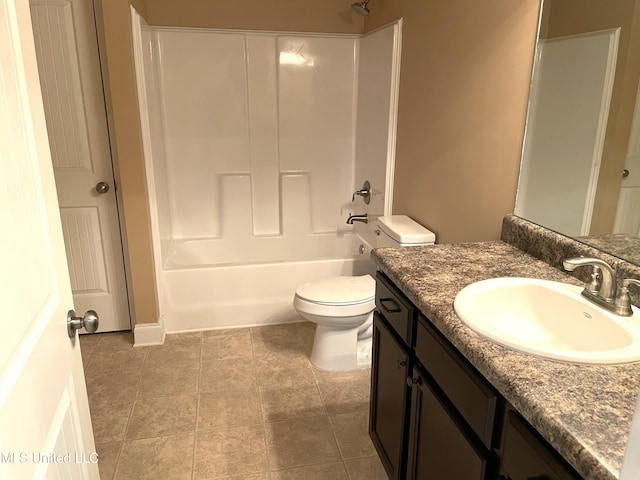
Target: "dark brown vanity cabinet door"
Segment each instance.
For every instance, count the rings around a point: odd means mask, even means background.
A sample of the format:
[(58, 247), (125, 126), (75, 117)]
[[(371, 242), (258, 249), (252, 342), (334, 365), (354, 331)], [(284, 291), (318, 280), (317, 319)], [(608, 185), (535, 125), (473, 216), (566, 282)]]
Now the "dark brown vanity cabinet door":
[(456, 414), (441, 400), (439, 396), (420, 373), (416, 373), (414, 368), (409, 434), (407, 480), (487, 480), (490, 462), (488, 458), (489, 454), (481, 448), (477, 448), (464, 432), (460, 424), (454, 420)]
[(370, 435), (390, 480), (404, 480), (404, 465), (406, 416), (409, 400), (409, 391), (406, 380), (408, 375), (409, 357), (402, 345), (391, 332), (389, 328), (378, 313), (374, 312), (372, 362), (371, 402), (370, 407)]
[(521, 416), (513, 411), (508, 411), (506, 418), (503, 452), (502, 467), (503, 478), (510, 480), (582, 480), (581, 476), (556, 453), (526, 422)]
[(487, 449), (493, 449), (495, 433), (495, 420), (499, 402), (497, 392), (451, 345), (423, 315), (419, 315), (418, 319), (415, 350), (417, 361), (421, 364), (441, 390), (443, 394), (482, 442)]

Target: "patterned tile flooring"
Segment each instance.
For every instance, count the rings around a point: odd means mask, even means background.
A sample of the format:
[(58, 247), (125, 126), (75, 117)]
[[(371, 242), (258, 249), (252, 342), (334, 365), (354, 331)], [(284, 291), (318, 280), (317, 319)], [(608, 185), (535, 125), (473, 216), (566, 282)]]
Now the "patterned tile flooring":
[(323, 480), (388, 480), (367, 433), (370, 369), (341, 373), (324, 372), (313, 368), (308, 359), (313, 339), (315, 324), (304, 323), (168, 335), (163, 346), (133, 348), (131, 331), (82, 336), (81, 343), (88, 394), (102, 480), (148, 479)]

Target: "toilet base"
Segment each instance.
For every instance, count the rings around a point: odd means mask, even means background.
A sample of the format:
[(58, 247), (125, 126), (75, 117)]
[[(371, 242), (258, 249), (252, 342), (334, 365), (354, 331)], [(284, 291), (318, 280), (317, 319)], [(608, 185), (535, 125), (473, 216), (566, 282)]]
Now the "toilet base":
[(357, 354), (357, 361), (359, 366), (358, 368), (371, 368), (372, 350), (372, 338), (362, 340), (358, 341)]
[(326, 371), (348, 371), (371, 367), (371, 351), (372, 339), (367, 329), (358, 336), (358, 331), (362, 329), (362, 326), (349, 329), (338, 329), (317, 324), (310, 360), (316, 368)]

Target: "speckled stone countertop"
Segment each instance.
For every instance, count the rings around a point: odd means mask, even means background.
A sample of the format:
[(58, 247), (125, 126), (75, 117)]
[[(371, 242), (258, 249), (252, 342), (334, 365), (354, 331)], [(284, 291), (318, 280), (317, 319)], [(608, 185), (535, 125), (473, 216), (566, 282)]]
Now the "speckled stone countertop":
[(601, 235), (595, 236), (577, 237), (577, 240), (591, 246), (604, 251), (633, 263), (640, 264), (640, 238), (625, 234), (611, 234), (609, 235)]
[(637, 396), (640, 391), (640, 364), (606, 366), (574, 365), (551, 361), (518, 352), (501, 346), (480, 336), (461, 322), (454, 311), (453, 302), (458, 292), (467, 285), (483, 279), (506, 276), (539, 278), (578, 284), (576, 279), (505, 243), (497, 242), (439, 245), (423, 247), (381, 248), (373, 251), (372, 257), (378, 266), (477, 369), (540, 433), (586, 480), (618, 480)]

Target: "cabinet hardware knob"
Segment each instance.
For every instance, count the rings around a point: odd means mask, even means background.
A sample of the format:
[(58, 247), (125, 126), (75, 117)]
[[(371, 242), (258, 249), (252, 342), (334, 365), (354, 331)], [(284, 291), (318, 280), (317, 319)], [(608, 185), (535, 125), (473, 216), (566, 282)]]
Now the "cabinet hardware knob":
[(400, 369), (401, 368), (406, 366), (407, 364), (408, 363), (404, 360), (396, 360), (396, 368)]
[(414, 386), (412, 385), (420, 384), (422, 383), (420, 378), (413, 378), (409, 376), (408, 378), (407, 376), (407, 385), (410, 387)]

